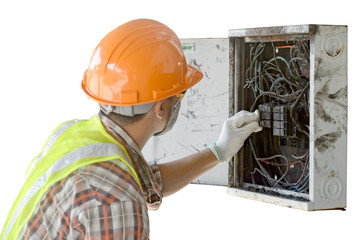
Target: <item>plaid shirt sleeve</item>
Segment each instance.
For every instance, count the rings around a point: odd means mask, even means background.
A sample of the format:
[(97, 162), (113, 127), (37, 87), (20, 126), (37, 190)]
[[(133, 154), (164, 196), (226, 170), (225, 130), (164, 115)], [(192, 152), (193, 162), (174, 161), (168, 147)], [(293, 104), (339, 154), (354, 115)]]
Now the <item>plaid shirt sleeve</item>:
[[(29, 221), (22, 229), (18, 239), (90, 239), (94, 240), (99, 239), (134, 239), (138, 240), (149, 239), (149, 221), (146, 203), (139, 185), (132, 176), (127, 166), (123, 162), (116, 160), (106, 162), (98, 163), (82, 167), (77, 170), (62, 180), (52, 185), (48, 191), (42, 198)], [(156, 172), (156, 165), (152, 166)]]
[(153, 161), (148, 163), (151, 169), (153, 174), (154, 174), (155, 180), (160, 189), (161, 193), (162, 191), (162, 182), (161, 173), (157, 163), (155, 162), (157, 161)]
[(95, 207), (87, 209), (80, 213), (78, 217), (72, 219), (72, 229), (70, 230), (68, 239), (111, 239), (149, 239), (149, 235), (148, 226), (149, 226), (146, 207), (134, 201), (120, 201), (109, 204), (105, 204)]

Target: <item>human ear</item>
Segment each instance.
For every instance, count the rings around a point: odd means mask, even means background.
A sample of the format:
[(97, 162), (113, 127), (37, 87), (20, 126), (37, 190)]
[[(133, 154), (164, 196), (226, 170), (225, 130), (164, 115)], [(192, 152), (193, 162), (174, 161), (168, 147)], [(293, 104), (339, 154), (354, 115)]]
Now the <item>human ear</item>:
[(155, 115), (158, 119), (163, 119), (163, 118), (165, 114), (165, 105), (164, 107), (165, 100), (161, 100), (157, 102), (156, 102), (154, 106), (153, 107), (153, 111)]

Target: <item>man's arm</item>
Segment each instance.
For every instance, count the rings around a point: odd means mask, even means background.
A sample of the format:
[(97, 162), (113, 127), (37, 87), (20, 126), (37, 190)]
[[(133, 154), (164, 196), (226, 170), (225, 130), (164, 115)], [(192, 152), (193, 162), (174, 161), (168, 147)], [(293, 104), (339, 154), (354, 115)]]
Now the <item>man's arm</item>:
[(184, 158), (174, 161), (161, 164), (158, 165), (161, 172), (163, 189), (162, 190), (164, 197), (168, 196), (178, 191), (207, 171), (214, 167), (219, 163), (225, 163), (232, 159), (232, 158), (240, 149), (243, 146), (244, 142), (249, 135), (255, 131), (260, 131), (261, 129), (258, 123), (259, 115), (258, 110), (252, 113), (245, 111), (241, 111), (232, 117), (226, 120), (223, 126), (219, 139), (207, 149)]
[(164, 197), (168, 196), (176, 192), (184, 187), (201, 175), (212, 168), (216, 166), (219, 162), (216, 157), (210, 149), (206, 149), (204, 150), (184, 158), (177, 160), (165, 163), (159, 164), (158, 166), (160, 170), (163, 184), (162, 190)]

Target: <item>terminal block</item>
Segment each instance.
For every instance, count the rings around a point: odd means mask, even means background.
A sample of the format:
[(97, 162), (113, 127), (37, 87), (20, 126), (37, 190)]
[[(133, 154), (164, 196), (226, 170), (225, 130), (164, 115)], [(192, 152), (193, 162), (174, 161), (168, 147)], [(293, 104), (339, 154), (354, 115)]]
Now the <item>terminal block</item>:
[(296, 131), (294, 131), (294, 129), (292, 125), (292, 121), (290, 119), (290, 109), (288, 106), (280, 105), (276, 105), (269, 103), (271, 104), (262, 104), (258, 106), (258, 109), (260, 113), (260, 118), (259, 125), (265, 128), (272, 128), (272, 132), (274, 136), (280, 136), (287, 137), (296, 136)]

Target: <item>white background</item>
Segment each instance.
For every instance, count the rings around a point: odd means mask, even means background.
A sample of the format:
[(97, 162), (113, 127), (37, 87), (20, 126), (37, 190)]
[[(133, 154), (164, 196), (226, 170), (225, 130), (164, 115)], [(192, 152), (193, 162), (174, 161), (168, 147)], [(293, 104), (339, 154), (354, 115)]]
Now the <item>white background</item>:
[(97, 105), (87, 98), (81, 91), (80, 82), (94, 48), (105, 34), (122, 23), (137, 18), (151, 18), (164, 23), (174, 30), (180, 38), (211, 37), (227, 37), (227, 29), (238, 28), (301, 24), (340, 24), (349, 26), (348, 77), (349, 84), (348, 153), (348, 206), (346, 211), (326, 211), (306, 212), (240, 198), (228, 196), (224, 187), (215, 187), (191, 185), (171, 197), (165, 198), (161, 207), (157, 212), (150, 212), (151, 228), (151, 239), (268, 239), (360, 239), (359, 229), (360, 205), (359, 175), (360, 163), (357, 145), (359, 129), (356, 105), (359, 101), (359, 76), (358, 72), (359, 54), (359, 8), (355, 1), (314, 1), (267, 1), (263, 0), (233, 1), (186, 1), (129, 1), (74, 1), (9, 1), (1, 0), (0, 5), (0, 190), (0, 228), (2, 227), (8, 212), (23, 182), (26, 169), (32, 158), (40, 152), (50, 132), (63, 121), (75, 118), (90, 118), (97, 110)]

